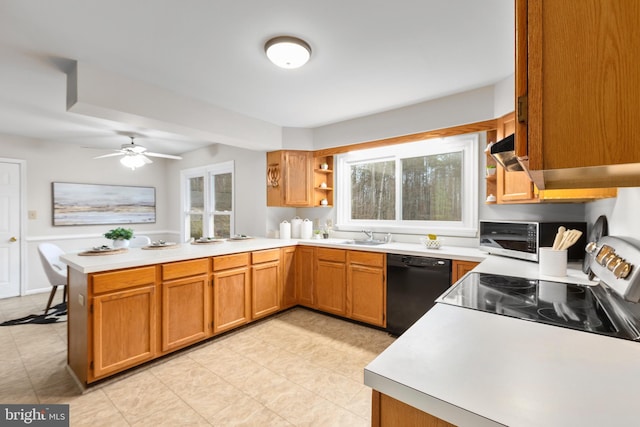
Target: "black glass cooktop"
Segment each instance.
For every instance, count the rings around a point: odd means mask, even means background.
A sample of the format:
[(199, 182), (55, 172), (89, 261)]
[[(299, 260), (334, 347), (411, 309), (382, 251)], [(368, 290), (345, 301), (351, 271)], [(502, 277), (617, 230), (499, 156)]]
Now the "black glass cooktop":
[(601, 302), (603, 298), (597, 295), (600, 291), (598, 287), (481, 273), (470, 273), (461, 282), (440, 298), (439, 302), (462, 307), (568, 328), (626, 339), (634, 339), (630, 333), (616, 324), (616, 317)]

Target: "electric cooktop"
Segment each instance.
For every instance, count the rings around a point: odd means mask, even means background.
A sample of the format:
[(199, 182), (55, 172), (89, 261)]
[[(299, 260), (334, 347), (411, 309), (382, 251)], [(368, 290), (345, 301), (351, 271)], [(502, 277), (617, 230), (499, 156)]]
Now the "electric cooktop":
[(439, 298), (438, 302), (531, 321), (624, 339), (637, 340), (640, 334), (626, 319), (614, 301), (617, 297), (604, 287), (573, 284), (492, 274), (471, 272), (448, 292)]

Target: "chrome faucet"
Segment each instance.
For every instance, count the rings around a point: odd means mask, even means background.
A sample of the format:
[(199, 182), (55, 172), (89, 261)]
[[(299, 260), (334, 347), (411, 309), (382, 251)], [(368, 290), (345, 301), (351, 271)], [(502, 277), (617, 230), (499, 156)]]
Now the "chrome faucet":
[(362, 231), (368, 238), (368, 240), (373, 240), (373, 231), (369, 230), (362, 230)]

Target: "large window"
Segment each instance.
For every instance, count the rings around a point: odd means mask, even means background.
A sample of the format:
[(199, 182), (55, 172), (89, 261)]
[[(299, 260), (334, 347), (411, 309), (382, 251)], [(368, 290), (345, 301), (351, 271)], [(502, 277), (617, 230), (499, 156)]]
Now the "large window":
[(414, 234), (437, 233), (458, 236), (472, 236), (476, 234), (478, 201), (477, 194), (478, 134), (441, 139), (434, 139), (352, 152), (338, 156), (336, 184), (338, 195), (337, 227), (342, 230), (354, 230), (370, 229), (381, 232), (393, 232)]
[(182, 171), (183, 205), (183, 233), (184, 239), (206, 237), (229, 237), (234, 234), (233, 197), (233, 161), (220, 164)]

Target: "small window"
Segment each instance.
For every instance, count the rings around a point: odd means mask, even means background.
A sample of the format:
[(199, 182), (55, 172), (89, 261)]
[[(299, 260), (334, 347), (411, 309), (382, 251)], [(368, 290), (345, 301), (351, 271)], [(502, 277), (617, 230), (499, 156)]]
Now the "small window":
[(337, 229), (356, 231), (370, 229), (375, 231), (414, 234), (435, 233), (457, 236), (472, 236), (476, 234), (478, 202), (477, 192), (478, 134), (441, 139), (434, 139), (353, 152), (338, 156), (336, 185), (338, 194)]
[(234, 203), (233, 194), (233, 161), (220, 164), (182, 171), (182, 177), (184, 193), (183, 198), (184, 213), (183, 215), (184, 239), (206, 237), (229, 237), (235, 234), (233, 210)]

